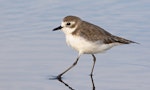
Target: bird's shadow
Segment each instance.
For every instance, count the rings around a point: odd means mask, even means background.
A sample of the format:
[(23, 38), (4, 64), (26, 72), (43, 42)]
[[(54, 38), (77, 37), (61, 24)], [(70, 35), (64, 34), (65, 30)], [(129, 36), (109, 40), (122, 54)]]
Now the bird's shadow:
[[(53, 77), (48, 79), (51, 80), (57, 80), (63, 84), (68, 88), (71, 90), (77, 90), (75, 89), (71, 86), (68, 84), (70, 83), (68, 83), (61, 79), (64, 79), (61, 77), (62, 78)], [(95, 86), (93, 76), (90, 75), (90, 77), (92, 85), (92, 90), (95, 90)]]

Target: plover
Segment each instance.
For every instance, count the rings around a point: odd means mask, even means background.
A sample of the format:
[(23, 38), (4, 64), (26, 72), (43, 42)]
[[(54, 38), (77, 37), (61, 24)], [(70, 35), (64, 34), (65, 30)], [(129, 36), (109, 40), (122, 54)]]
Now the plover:
[(93, 73), (94, 67), (95, 66), (96, 58), (94, 55), (94, 54), (101, 53), (113, 47), (118, 45), (125, 44), (136, 43), (136, 42), (129, 40), (128, 40), (124, 38), (113, 35), (102, 28), (98, 26), (83, 20), (80, 18), (76, 16), (66, 16), (63, 20), (60, 26), (56, 28), (53, 29), (53, 31), (60, 30), (60, 29), (65, 33), (66, 39), (67, 44), (79, 52), (78, 56), (75, 62), (67, 69), (63, 72), (57, 76), (57, 78), (61, 78), (61, 76), (69, 70), (76, 65), (79, 59), (82, 54), (91, 54), (93, 58), (93, 64), (92, 69), (90, 74), (92, 77)]

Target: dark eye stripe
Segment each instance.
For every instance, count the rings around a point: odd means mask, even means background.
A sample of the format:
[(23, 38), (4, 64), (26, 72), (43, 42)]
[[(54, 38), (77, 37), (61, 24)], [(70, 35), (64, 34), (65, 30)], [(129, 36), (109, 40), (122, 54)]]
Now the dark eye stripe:
[(66, 25), (71, 25), (71, 23), (67, 23)]

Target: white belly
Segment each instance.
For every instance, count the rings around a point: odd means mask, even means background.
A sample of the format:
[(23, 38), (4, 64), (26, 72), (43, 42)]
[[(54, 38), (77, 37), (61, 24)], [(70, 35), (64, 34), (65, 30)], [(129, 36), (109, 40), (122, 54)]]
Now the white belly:
[(107, 50), (116, 45), (117, 45), (117, 43), (115, 44), (116, 43), (110, 44), (103, 44), (102, 42), (98, 41), (95, 42), (89, 41), (81, 37), (71, 35), (67, 35), (66, 38), (66, 40), (67, 44), (76, 50), (81, 54), (93, 54), (102, 52)]

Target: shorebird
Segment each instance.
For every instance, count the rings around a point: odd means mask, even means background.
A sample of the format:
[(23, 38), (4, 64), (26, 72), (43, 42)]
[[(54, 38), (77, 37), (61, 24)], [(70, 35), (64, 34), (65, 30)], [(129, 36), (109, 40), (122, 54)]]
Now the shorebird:
[(113, 35), (102, 28), (98, 26), (83, 20), (80, 18), (76, 16), (66, 16), (63, 20), (61, 24), (61, 25), (56, 28), (52, 29), (54, 30), (52, 31), (61, 30), (64, 32), (66, 39), (67, 44), (73, 48), (74, 49), (78, 51), (78, 56), (75, 62), (67, 69), (56, 77), (58, 78), (62, 78), (60, 77), (64, 74), (77, 64), (77, 63), (79, 59), (82, 54), (91, 54), (93, 58), (93, 64), (92, 69), (90, 74), (92, 77), (93, 73), (94, 67), (95, 66), (96, 58), (94, 55), (94, 54), (101, 53), (113, 47), (114, 46), (125, 44), (136, 43), (136, 42), (129, 40), (128, 40), (124, 38)]

